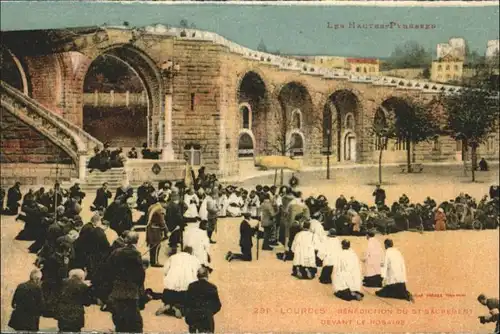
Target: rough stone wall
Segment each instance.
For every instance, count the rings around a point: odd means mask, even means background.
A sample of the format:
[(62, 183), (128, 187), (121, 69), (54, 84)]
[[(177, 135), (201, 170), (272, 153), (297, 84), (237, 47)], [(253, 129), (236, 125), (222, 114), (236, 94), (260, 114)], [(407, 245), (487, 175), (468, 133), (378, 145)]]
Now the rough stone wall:
[(48, 163), (58, 163), (71, 164), (72, 160), (66, 153), (54, 144), (33, 128), (23, 123), (17, 118), (2, 108), (1, 111), (1, 158), (0, 160), (2, 164), (7, 163), (37, 163), (41, 164)]
[(183, 159), (182, 153), (186, 144), (200, 144), (202, 153), (202, 165), (206, 166), (207, 170), (215, 173), (219, 171), (219, 149), (221, 88), (219, 80), (221, 73), (220, 59), (221, 53), (221, 47), (210, 43), (176, 40), (174, 44), (174, 58), (176, 63), (180, 65), (180, 72), (173, 80), (173, 101), (172, 124), (172, 133), (173, 141), (178, 145), (174, 145), (178, 159)]
[(31, 97), (35, 99), (40, 103), (49, 109), (59, 114), (63, 115), (63, 108), (62, 97), (64, 90), (64, 79), (62, 75), (60, 62), (58, 54), (24, 58), (31, 83)]

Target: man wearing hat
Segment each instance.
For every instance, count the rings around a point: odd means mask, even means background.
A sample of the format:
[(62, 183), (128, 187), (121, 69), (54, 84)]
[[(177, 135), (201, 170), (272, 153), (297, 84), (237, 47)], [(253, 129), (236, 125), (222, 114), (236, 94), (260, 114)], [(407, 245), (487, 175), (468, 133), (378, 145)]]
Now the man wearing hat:
[(332, 279), (333, 267), (336, 265), (337, 259), (342, 249), (339, 239), (335, 236), (337, 236), (336, 230), (333, 228), (328, 231), (327, 238), (322, 244), (318, 251), (317, 255), (323, 262), (323, 266), (319, 280), (323, 284), (332, 284)]

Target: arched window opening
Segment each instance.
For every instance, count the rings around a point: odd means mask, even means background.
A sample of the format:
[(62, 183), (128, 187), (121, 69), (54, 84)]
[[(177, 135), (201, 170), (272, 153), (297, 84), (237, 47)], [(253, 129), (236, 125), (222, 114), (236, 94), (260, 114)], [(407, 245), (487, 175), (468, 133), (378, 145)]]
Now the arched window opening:
[(304, 154), (304, 146), (303, 139), (301, 135), (297, 133), (293, 133), (291, 136), (291, 141), (290, 145), (291, 149), (291, 156), (303, 156)]
[(355, 126), (354, 117), (352, 114), (347, 114), (346, 117), (345, 123), (346, 129), (354, 129)]
[(247, 133), (242, 133), (239, 138), (238, 147), (238, 157), (242, 158), (243, 157), (253, 157), (254, 155), (254, 147), (253, 138)]
[(301, 111), (297, 109), (298, 110), (294, 110), (292, 114), (292, 125), (294, 129), (301, 129)]
[(242, 128), (245, 129), (251, 129), (251, 114), (249, 108), (245, 106), (244, 105), (241, 109), (242, 119)]

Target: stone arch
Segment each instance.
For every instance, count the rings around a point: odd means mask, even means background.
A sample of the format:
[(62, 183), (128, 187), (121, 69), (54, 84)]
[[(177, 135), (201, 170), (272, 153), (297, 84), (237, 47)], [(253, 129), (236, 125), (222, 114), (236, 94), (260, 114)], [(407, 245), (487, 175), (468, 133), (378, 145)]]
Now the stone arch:
[[(346, 128), (346, 122), (349, 116), (353, 118), (353, 128), (349, 129), (354, 133), (356, 138), (360, 138), (362, 125), (361, 118), (362, 116), (360, 100), (356, 94), (351, 89), (340, 89), (329, 95), (324, 106), (323, 115), (323, 152), (335, 152), (337, 157), (337, 161), (344, 161), (344, 151), (343, 144), (345, 139), (343, 135)], [(356, 148), (352, 150), (359, 151), (357, 147), (360, 147), (359, 143), (356, 143)]]
[[(162, 147), (163, 143), (160, 142), (161, 136), (165, 134), (167, 125), (163, 124), (165, 102), (163, 98), (164, 92), (164, 82), (160, 70), (154, 61), (145, 53), (141, 50), (131, 45), (119, 44), (113, 44), (88, 58), (80, 63), (75, 74), (74, 82), (79, 93), (83, 95), (83, 86), (86, 75), (92, 63), (101, 56), (110, 56), (119, 59), (130, 67), (139, 77), (144, 85), (147, 95), (148, 114), (147, 119), (148, 128), (147, 131), (148, 136), (147, 142), (149, 147)], [(83, 104), (80, 100), (80, 105), (77, 105), (79, 116), (82, 121), (83, 126)]]
[(287, 140), (288, 145), (290, 148), (290, 156), (304, 156), (306, 152), (306, 144), (305, 137), (302, 131), (296, 129), (289, 132)]
[(236, 96), (238, 105), (238, 116), (237, 118), (238, 124), (243, 125), (243, 114), (240, 112), (242, 107), (249, 109), (249, 129), (254, 137), (254, 148), (255, 152), (262, 152), (265, 148), (268, 135), (268, 113), (270, 108), (268, 88), (259, 71), (250, 70), (243, 74), (238, 81)]
[(255, 153), (255, 138), (251, 130), (245, 129), (243, 129), (239, 131), (238, 140), (238, 157), (241, 158), (249, 157), (253, 157)]
[[(2, 80), (17, 89), (21, 91), (28, 96), (31, 94), (31, 83), (28, 76), (26, 69), (25, 71), (26, 66), (11, 50), (4, 46), (3, 45), (1, 49), (2, 55), (2, 70), (1, 72), (2, 76)], [(12, 71), (17, 72), (18, 80), (13, 81), (4, 75)], [(5, 64), (9, 64), (13, 65), (12, 68), (8, 67), (6, 68)], [(9, 57), (12, 62), (8, 62)], [(16, 77), (15, 73), (11, 73)]]

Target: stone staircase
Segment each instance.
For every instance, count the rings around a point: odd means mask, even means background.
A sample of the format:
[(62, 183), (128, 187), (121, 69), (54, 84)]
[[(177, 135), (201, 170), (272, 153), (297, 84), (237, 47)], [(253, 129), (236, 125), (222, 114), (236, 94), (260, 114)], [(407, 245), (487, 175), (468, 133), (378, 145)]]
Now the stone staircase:
[(60, 183), (63, 188), (68, 189), (76, 182), (80, 183), (80, 186), (83, 192), (85, 192), (94, 196), (97, 189), (101, 187), (104, 182), (108, 182), (108, 188), (113, 192), (119, 187), (121, 186), (126, 172), (124, 168), (115, 168), (103, 172), (95, 170), (91, 173), (86, 172), (86, 177), (83, 181), (78, 179), (73, 179), (69, 181), (64, 182)]
[(3, 81), (0, 81), (0, 85), (1, 107), (24, 123), (34, 128), (51, 141), (67, 153), (72, 159), (78, 171), (78, 175), (81, 177), (85, 175), (86, 161), (87, 157), (93, 154), (94, 147), (103, 147), (101, 142), (77, 126), (43, 106), (35, 100), (25, 95), (20, 91), (14, 88)]

